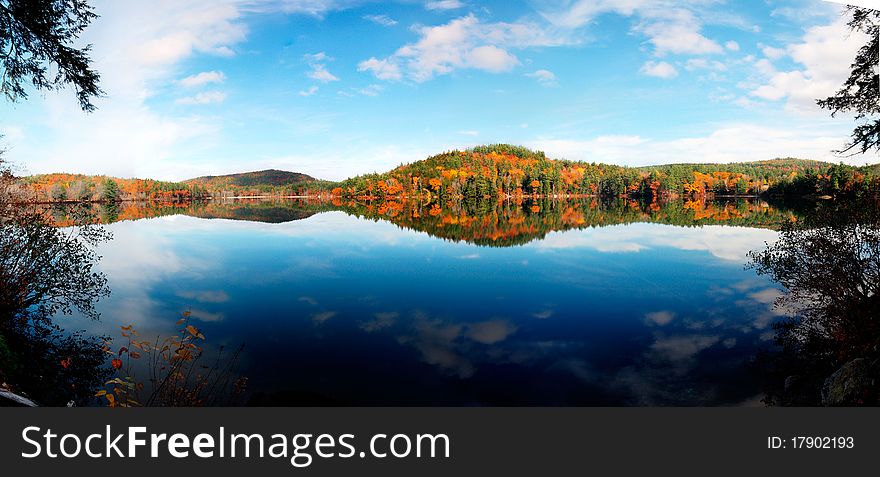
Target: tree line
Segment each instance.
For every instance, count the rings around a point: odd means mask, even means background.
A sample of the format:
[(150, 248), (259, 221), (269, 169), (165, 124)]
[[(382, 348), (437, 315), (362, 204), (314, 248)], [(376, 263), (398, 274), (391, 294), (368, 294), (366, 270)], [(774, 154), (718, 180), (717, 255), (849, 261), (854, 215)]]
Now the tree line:
[(208, 189), (200, 184), (179, 183), (144, 179), (124, 179), (101, 176), (91, 176), (71, 174), (47, 174), (26, 177), (21, 179), (22, 195), (29, 202), (43, 203), (58, 202), (110, 202), (133, 201), (169, 201), (174, 202), (205, 199), (210, 196)]
[(542, 152), (505, 144), (496, 144), (446, 152), (382, 173), (367, 174), (337, 182), (314, 180), (281, 183), (261, 172), (259, 177), (268, 182), (243, 181), (225, 176), (176, 182), (67, 174), (47, 174), (22, 178), (21, 185), (29, 201), (39, 203), (149, 201), (181, 202), (204, 199), (248, 196), (277, 197), (342, 197), (366, 200), (384, 200), (396, 198), (460, 199), (487, 198), (597, 197), (604, 198), (624, 197), (646, 201), (678, 198), (691, 199), (781, 196), (789, 198), (878, 198), (880, 194), (880, 165), (854, 166), (788, 158), (754, 162), (719, 164), (678, 164), (638, 167), (550, 159)]
[(877, 197), (880, 190), (880, 166), (858, 167), (789, 158), (745, 163), (715, 164), (679, 164), (644, 167), (627, 167), (614, 165), (550, 159), (541, 151), (533, 151), (523, 147), (499, 144), (446, 152), (415, 163), (400, 166), (388, 172), (368, 174), (345, 180), (335, 186), (331, 191), (334, 196), (379, 199), (393, 197), (483, 198), (496, 197), (628, 197), (651, 201), (661, 198), (705, 198), (723, 196), (761, 196), (765, 195)]
[(23, 177), (19, 180), (17, 196), (26, 202), (43, 203), (102, 202), (108, 203), (134, 201), (181, 202), (238, 197), (311, 197), (327, 195), (335, 184), (327, 181), (312, 180), (285, 184), (252, 182), (238, 183), (226, 178), (195, 179), (182, 182), (173, 182), (148, 179), (126, 179), (103, 176), (92, 176), (77, 174), (54, 173)]

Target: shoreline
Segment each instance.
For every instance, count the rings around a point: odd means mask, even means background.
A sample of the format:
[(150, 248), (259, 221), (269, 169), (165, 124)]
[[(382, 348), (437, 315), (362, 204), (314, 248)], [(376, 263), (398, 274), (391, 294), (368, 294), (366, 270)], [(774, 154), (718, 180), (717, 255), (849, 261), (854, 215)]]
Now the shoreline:
[(272, 196), (244, 196), (216, 197), (198, 198), (179, 200), (151, 199), (123, 199), (115, 201), (99, 200), (82, 200), (46, 201), (22, 201), (12, 202), (12, 204), (19, 205), (64, 205), (87, 204), (115, 204), (138, 203), (145, 203), (168, 202), (174, 204), (182, 204), (196, 202), (221, 201), (223, 200), (258, 199), (325, 199), (325, 196), (274, 195)]
[[(388, 197), (332, 195), (257, 195), (213, 197), (171, 200), (157, 199), (123, 199), (115, 201), (97, 200), (31, 201), (24, 201), (12, 202), (17, 205), (58, 205), (147, 203), (167, 202), (173, 204), (184, 204), (196, 202), (205, 202), (231, 200), (268, 200), (289, 199), (324, 200), (329, 201), (341, 199), (375, 201), (416, 200), (429, 199), (433, 201), (448, 200), (501, 200), (505, 201), (533, 199), (569, 200), (584, 199), (612, 199), (643, 200), (639, 197), (627, 195), (615, 196), (602, 196), (597, 194), (515, 195), (504, 194), (496, 197), (489, 197), (475, 198), (462, 196), (443, 198), (435, 196), (396, 196)], [(655, 200), (689, 200), (750, 199), (755, 200), (768, 198), (768, 196), (748, 194), (749, 195), (710, 195), (690, 198), (677, 195), (656, 198)]]

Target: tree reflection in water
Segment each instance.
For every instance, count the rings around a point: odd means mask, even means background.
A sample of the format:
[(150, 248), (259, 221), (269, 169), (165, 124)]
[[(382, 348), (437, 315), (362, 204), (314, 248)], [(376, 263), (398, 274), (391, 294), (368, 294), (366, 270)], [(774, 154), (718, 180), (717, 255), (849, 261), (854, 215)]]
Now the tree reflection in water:
[(68, 314), (74, 309), (84, 316), (98, 319), (94, 305), (97, 300), (109, 293), (104, 275), (94, 269), (99, 258), (94, 246), (110, 237), (101, 227), (93, 225), (89, 210), (71, 211), (72, 228), (59, 229), (42, 214), (16, 205), (14, 180), (7, 170), (0, 170), (0, 387), (21, 394), (42, 405), (85, 404), (91, 400), (93, 390), (107, 374), (104, 367), (105, 358), (98, 338), (63, 330), (52, 318), (57, 314)]
[[(338, 211), (375, 221), (387, 221), (403, 229), (414, 230), (445, 240), (494, 247), (518, 246), (538, 240), (553, 232), (636, 223), (658, 223), (683, 226), (723, 225), (775, 229), (796, 218), (796, 212), (784, 204), (771, 204), (761, 200), (695, 201), (674, 200), (648, 203), (628, 200), (570, 199), (544, 199), (502, 202), (484, 199), (438, 202), (423, 202), (415, 200), (361, 201), (335, 199), (331, 201), (292, 199), (226, 200), (170, 203), (154, 202), (126, 202), (109, 207), (105, 204), (93, 204), (93, 214), (103, 223), (109, 223), (173, 215), (183, 215), (208, 219), (224, 219), (271, 223), (281, 223), (304, 219), (323, 212)], [(44, 212), (50, 222), (59, 226), (71, 225), (68, 205), (48, 207)]]
[(776, 324), (777, 351), (762, 354), (757, 361), (766, 378), (766, 403), (772, 405), (877, 405), (880, 388), (880, 252), (880, 217), (874, 204), (842, 207), (821, 206), (804, 221), (787, 225), (781, 232), (778, 241), (761, 251), (751, 252), (751, 267), (785, 287), (786, 291), (775, 304), (790, 317)]

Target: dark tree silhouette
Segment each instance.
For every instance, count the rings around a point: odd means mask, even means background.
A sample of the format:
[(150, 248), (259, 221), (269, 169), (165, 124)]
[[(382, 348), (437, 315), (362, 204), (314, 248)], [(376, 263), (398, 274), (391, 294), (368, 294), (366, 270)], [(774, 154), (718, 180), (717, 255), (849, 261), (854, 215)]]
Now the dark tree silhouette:
[(880, 75), (878, 75), (878, 63), (880, 63), (880, 10), (875, 10), (850, 6), (847, 10), (852, 16), (848, 24), (851, 30), (866, 33), (870, 38), (859, 51), (851, 67), (851, 75), (835, 95), (817, 102), (820, 107), (831, 111), (832, 116), (842, 112), (852, 112), (860, 123), (854, 130), (850, 140), (839, 153), (846, 153), (852, 151), (853, 155), (875, 149), (880, 150), (880, 119), (871, 117), (880, 114)]
[(750, 254), (752, 268), (785, 287), (786, 293), (777, 300), (776, 306), (791, 317), (776, 324), (777, 340), (782, 350), (771, 360), (775, 382), (769, 383), (769, 401), (779, 404), (830, 404), (835, 405), (880, 404), (880, 265), (880, 223), (876, 208), (862, 205), (849, 207), (820, 206), (819, 211), (812, 219), (800, 224), (791, 224), (781, 231), (778, 241)]
[(91, 66), (90, 51), (91, 45), (78, 48), (74, 44), (84, 30), (97, 16), (85, 0), (0, 0), (0, 90), (11, 101), (27, 98), (27, 82), (37, 89), (53, 90), (68, 85), (74, 86), (81, 108), (85, 111), (91, 111), (95, 109), (92, 99), (103, 94), (99, 86), (99, 75)]

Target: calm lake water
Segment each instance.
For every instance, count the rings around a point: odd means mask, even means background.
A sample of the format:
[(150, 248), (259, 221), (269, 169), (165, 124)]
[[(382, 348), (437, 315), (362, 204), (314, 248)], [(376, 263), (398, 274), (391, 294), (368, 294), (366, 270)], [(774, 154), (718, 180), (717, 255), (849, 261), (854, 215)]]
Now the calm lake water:
[(761, 388), (747, 365), (760, 347), (772, 346), (773, 301), (780, 293), (776, 286), (745, 267), (748, 252), (776, 239), (778, 224), (795, 216), (762, 203), (675, 204), (657, 207), (621, 203), (611, 207), (588, 203), (455, 207), (398, 204), (382, 205), (345, 204), (327, 205), (276, 202), (211, 204), (184, 208), (105, 210), (117, 222), (106, 225), (115, 238), (99, 247), (112, 295), (98, 303), (103, 319), (94, 323), (75, 317), (58, 318), (62, 326), (117, 336), (119, 325), (134, 324), (144, 337), (172, 334), (181, 312), (188, 309), (210, 345), (245, 346), (238, 371), (249, 378), (250, 399), (260, 404), (445, 405), (734, 405), (759, 403)]

